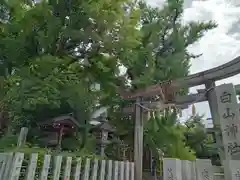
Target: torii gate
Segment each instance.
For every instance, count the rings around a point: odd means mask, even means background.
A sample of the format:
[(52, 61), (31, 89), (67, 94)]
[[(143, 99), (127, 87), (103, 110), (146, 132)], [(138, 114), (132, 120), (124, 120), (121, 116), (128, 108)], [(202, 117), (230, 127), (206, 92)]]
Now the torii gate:
[[(140, 89), (133, 92), (128, 92), (120, 93), (124, 99), (133, 100), (135, 99), (136, 103), (135, 108), (135, 124), (134, 147), (135, 176), (135, 180), (142, 180), (142, 167), (143, 145), (143, 117), (142, 109), (141, 105), (152, 107), (156, 106), (160, 102), (154, 102), (146, 101), (144, 103), (144, 98), (148, 98), (153, 97), (160, 96), (160, 97), (164, 103), (168, 103), (171, 99), (173, 104), (182, 106), (187, 105), (197, 102), (208, 101), (210, 109), (215, 131), (214, 130), (217, 145), (221, 148), (222, 144), (221, 129), (219, 119), (218, 99), (219, 94), (216, 93), (215, 86), (216, 88), (215, 81), (216, 81), (230, 77), (240, 73), (240, 56), (229, 62), (215, 68), (198, 73), (190, 75), (186, 77), (171, 81), (170, 82), (157, 84), (144, 89)], [(197, 94), (192, 94), (184, 96), (176, 96), (171, 93), (174, 93), (167, 90), (172, 90), (176, 91), (181, 88), (186, 88), (193, 87), (200, 85), (205, 85), (206, 89), (199, 90)], [(220, 152), (220, 157), (222, 160), (226, 157)], [(231, 90), (230, 88), (231, 93), (235, 93), (233, 86)], [(240, 86), (236, 86), (235, 89), (240, 90)], [(169, 95), (171, 97), (169, 100)]]

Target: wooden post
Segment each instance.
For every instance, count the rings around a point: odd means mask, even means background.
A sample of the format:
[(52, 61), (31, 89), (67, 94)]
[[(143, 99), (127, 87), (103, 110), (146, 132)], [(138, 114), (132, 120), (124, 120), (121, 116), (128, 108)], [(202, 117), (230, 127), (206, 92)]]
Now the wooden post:
[(35, 177), (35, 175), (37, 167), (38, 154), (37, 153), (33, 153), (32, 155), (31, 153), (31, 157), (30, 162), (28, 166), (27, 174), (26, 175), (25, 180), (33, 180)]
[(91, 168), (92, 170), (91, 174), (91, 178), (89, 179), (93, 180), (97, 180), (98, 176), (98, 167), (99, 163), (97, 159), (94, 160), (93, 168)]
[(46, 154), (44, 156), (44, 160), (41, 172), (40, 179), (41, 180), (47, 180), (48, 178), (49, 171), (51, 159), (51, 156)]
[(8, 176), (8, 180), (15, 180), (19, 179), (19, 178), (21, 171), (22, 163), (24, 159), (24, 154), (22, 153), (16, 153), (14, 157), (14, 160), (13, 160), (11, 168), (9, 178)]
[(14, 158), (14, 154), (12, 153), (8, 153), (8, 154), (5, 166), (2, 168), (4, 168), (3, 171), (4, 171), (2, 175), (1, 173), (1, 180), (8, 180), (11, 173), (11, 169)]
[(72, 161), (72, 157), (67, 157), (66, 162), (64, 174), (64, 180), (70, 180), (71, 178), (71, 171)]
[[(105, 180), (108, 178), (105, 178), (106, 170), (106, 160), (102, 160), (101, 162), (100, 169), (100, 180)], [(111, 168), (111, 170), (112, 170), (112, 169)]]
[(119, 162), (117, 161), (115, 161), (114, 164), (113, 176), (112, 179), (114, 180), (118, 180), (119, 178)]
[(83, 177), (84, 180), (89, 180), (90, 168), (90, 160), (91, 159), (87, 158), (85, 164), (84, 172)]
[(53, 176), (53, 180), (59, 180), (61, 171), (62, 161), (62, 156), (56, 156), (54, 160), (55, 161), (54, 164)]
[(79, 180), (81, 175), (82, 160), (81, 158), (80, 158), (78, 158), (77, 161), (77, 165), (76, 165), (74, 178), (76, 178), (73, 180)]
[(61, 150), (62, 141), (63, 131), (64, 127), (62, 125), (58, 134), (58, 142), (57, 149), (60, 150)]
[(25, 144), (28, 132), (28, 128), (24, 127), (22, 128), (21, 129), (20, 134), (18, 140), (17, 147), (20, 147)]
[(107, 175), (106, 180), (112, 180), (113, 170), (113, 161), (112, 160), (108, 160), (108, 169), (107, 173), (108, 171)]
[(142, 107), (140, 106), (139, 105), (141, 101), (141, 99), (139, 96), (136, 100), (135, 111), (135, 124), (134, 141), (134, 161), (135, 167), (134, 174), (135, 180), (142, 180), (142, 170), (143, 170), (142, 166), (143, 148), (143, 122), (142, 111)]

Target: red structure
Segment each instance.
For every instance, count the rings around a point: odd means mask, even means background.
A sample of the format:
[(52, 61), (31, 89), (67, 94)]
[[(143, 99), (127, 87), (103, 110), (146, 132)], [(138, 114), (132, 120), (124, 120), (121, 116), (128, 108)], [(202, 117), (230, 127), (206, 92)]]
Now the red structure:
[(56, 146), (60, 148), (61, 146), (62, 138), (64, 135), (71, 134), (75, 132), (75, 129), (80, 127), (80, 124), (76, 121), (74, 117), (70, 115), (61, 115), (63, 116), (59, 116), (40, 123), (39, 125), (41, 130), (43, 131), (41, 139), (40, 139), (45, 145), (50, 146)]

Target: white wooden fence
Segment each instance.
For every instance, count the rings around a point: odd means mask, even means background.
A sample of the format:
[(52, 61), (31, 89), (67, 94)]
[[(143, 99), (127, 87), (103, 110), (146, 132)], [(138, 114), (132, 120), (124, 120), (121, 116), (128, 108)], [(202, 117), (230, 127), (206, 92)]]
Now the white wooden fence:
[[(98, 160), (97, 159), (65, 157), (61, 156), (52, 156), (47, 154), (43, 156), (41, 156), (36, 153), (30, 155), (25, 155), (22, 153), (0, 153), (0, 180), (61, 180), (126, 180), (134, 180), (134, 163), (126, 161)], [(195, 161), (179, 160), (177, 159), (163, 158), (163, 180), (240, 180), (240, 161), (231, 160), (227, 164), (229, 171), (229, 178), (224, 178), (223, 173), (216, 173), (216, 167), (212, 166), (211, 161), (206, 159), (202, 160), (199, 159)]]
[(58, 156), (53, 157), (50, 155), (44, 155), (44, 157), (40, 157), (37, 153), (31, 154), (30, 157), (21, 153), (0, 153), (0, 180), (22, 180), (20, 179), (28, 180), (67, 180), (129, 180), (134, 180), (134, 163), (130, 162), (117, 161), (107, 160), (87, 159), (77, 158)]
[(224, 169), (228, 169), (228, 173), (227, 175), (225, 171), (223, 175), (223, 167), (220, 167), (212, 166), (211, 161), (208, 159), (198, 159), (195, 161), (180, 160), (176, 159), (165, 158), (164, 160), (163, 158), (163, 180), (240, 180), (240, 160), (231, 160), (227, 162), (224, 162), (225, 168)]

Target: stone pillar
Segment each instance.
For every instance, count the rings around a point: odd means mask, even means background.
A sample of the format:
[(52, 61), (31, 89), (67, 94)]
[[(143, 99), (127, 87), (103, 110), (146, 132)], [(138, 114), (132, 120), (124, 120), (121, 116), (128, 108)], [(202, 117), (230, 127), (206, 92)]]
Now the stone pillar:
[(216, 91), (218, 107), (219, 117), (222, 134), (223, 143), (225, 154), (226, 160), (234, 159), (235, 160), (240, 160), (240, 133), (239, 129), (240, 121), (238, 105), (236, 97), (236, 93), (233, 84), (224, 84), (217, 87), (216, 86)]
[(232, 179), (233, 180), (240, 180), (240, 161), (238, 160), (231, 160), (227, 163), (229, 163), (230, 171), (230, 176)]
[(196, 162), (196, 168), (197, 176), (197, 180), (214, 180), (214, 175), (213, 168), (211, 162), (211, 160), (207, 159), (197, 159)]
[(182, 174), (181, 161), (177, 159), (165, 158), (163, 160), (163, 180), (185, 180), (183, 179), (182, 178)]
[(224, 173), (225, 179), (230, 180), (232, 179), (230, 172), (229, 160), (240, 160), (240, 140), (239, 123), (240, 125), (239, 110), (238, 105), (236, 97), (236, 93), (233, 84), (224, 84), (219, 86), (215, 89), (217, 97), (217, 101), (219, 117), (223, 143), (223, 150), (225, 155), (224, 164), (223, 162), (224, 169)]
[(191, 179), (193, 180), (197, 180), (197, 176), (196, 167), (196, 161), (191, 161)]
[(182, 170), (182, 179), (185, 180), (194, 180), (191, 176), (191, 170), (192, 172), (191, 168), (192, 164), (191, 161), (186, 160), (182, 160), (181, 162)]

